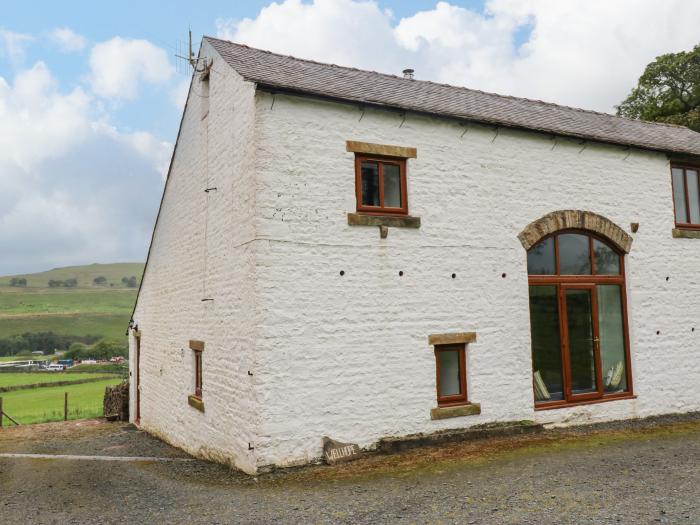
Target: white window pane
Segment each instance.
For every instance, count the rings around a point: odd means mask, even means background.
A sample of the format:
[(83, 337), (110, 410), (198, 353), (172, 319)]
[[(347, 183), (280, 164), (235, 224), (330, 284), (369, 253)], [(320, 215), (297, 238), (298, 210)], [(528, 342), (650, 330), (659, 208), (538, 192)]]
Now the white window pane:
[(683, 169), (673, 168), (672, 171), (673, 195), (676, 218), (676, 222), (681, 223), (686, 223), (687, 219), (684, 184)]
[(384, 176), (384, 207), (400, 208), (402, 206), (400, 176), (400, 170), (399, 166), (392, 164), (383, 164)]
[(459, 362), (459, 351), (456, 350), (452, 351), (442, 351), (438, 352), (439, 365), (440, 369), (440, 395), (441, 397), (461, 394)]
[(700, 224), (700, 204), (699, 200), (700, 196), (698, 186), (698, 177), (697, 171), (687, 169), (686, 174), (688, 197), (690, 216), (690, 222), (694, 224)]

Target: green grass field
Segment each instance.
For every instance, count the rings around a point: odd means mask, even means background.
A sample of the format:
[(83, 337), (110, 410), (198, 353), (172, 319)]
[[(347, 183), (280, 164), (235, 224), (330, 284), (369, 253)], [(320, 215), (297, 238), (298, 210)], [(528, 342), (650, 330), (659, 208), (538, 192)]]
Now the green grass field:
[(23, 373), (19, 373), (0, 373), (0, 387), (5, 387), (36, 384), (43, 383), (50, 383), (64, 381), (76, 381), (101, 377), (110, 380), (112, 376), (102, 373), (93, 373), (67, 374), (64, 372), (37, 372)]
[[(9, 392), (0, 394), (3, 399), (3, 410), (20, 424), (28, 424), (60, 420), (63, 420), (64, 400), (64, 393), (68, 391), (69, 419), (77, 419), (99, 417), (103, 415), (103, 397), (106, 386), (120, 383), (120, 377), (97, 382), (58, 387), (47, 387)], [(3, 423), (12, 425), (6, 418)]]
[(99, 336), (112, 341), (125, 342), (126, 338), (125, 334), (131, 312), (130, 309), (120, 314), (109, 315), (85, 313), (76, 313), (68, 315), (34, 316), (20, 316), (4, 317), (0, 313), (0, 339), (28, 332), (46, 332), (51, 331), (58, 334), (67, 335), (86, 336), (90, 335)]
[(136, 289), (68, 289), (64, 288), (54, 289), (37, 289), (10, 287), (0, 287), (0, 315), (7, 317), (14, 315), (36, 315), (80, 313), (88, 311), (93, 314), (120, 314), (132, 308), (136, 295)]
[[(140, 280), (144, 265), (140, 263), (116, 263), (58, 268), (42, 273), (0, 277), (0, 339), (24, 333), (53, 332), (60, 335), (95, 336), (118, 342), (124, 342), (126, 328), (136, 298), (137, 288), (125, 288), (120, 278), (134, 276)], [(48, 288), (48, 280), (65, 280), (71, 278), (78, 279), (78, 288)], [(27, 279), (27, 287), (10, 287), (9, 282), (12, 277), (21, 277)], [(108, 284), (101, 286), (94, 285), (93, 279), (98, 276), (105, 276)]]
[[(6, 276), (0, 277), (0, 286), (9, 284), (11, 277), (27, 278), (27, 288), (48, 288), (48, 280), (65, 280), (71, 278), (77, 279), (79, 288), (93, 288), (110, 289), (110, 284), (116, 287), (122, 287), (121, 278), (135, 276), (139, 281), (144, 267), (143, 263), (116, 263), (112, 264), (95, 264), (80, 266), (63, 267), (37, 273)], [(107, 284), (99, 287), (93, 284), (93, 278), (103, 275), (107, 280)]]

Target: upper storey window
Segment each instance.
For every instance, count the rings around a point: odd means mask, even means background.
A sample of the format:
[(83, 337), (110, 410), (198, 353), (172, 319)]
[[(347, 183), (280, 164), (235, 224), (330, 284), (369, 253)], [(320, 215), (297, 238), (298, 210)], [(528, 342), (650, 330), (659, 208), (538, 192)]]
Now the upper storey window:
[(406, 158), (378, 157), (368, 156), (357, 154), (355, 160), (357, 211), (366, 213), (407, 215), (408, 211), (406, 176)]
[(675, 213), (675, 222), (677, 227), (700, 229), (700, 187), (698, 179), (698, 168), (689, 166), (672, 165), (672, 175), (673, 197)]

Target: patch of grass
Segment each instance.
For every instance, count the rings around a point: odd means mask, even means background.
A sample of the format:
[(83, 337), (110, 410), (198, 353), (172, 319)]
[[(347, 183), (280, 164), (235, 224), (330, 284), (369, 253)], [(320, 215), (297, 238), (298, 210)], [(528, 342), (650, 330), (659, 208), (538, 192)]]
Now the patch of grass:
[(112, 378), (105, 373), (85, 373), (78, 376), (73, 375), (69, 375), (64, 372), (25, 372), (13, 373), (0, 373), (0, 387), (5, 387), (23, 385), (30, 385), (34, 384), (55, 382), (87, 379), (101, 377), (108, 379)]
[(0, 362), (19, 361), (24, 361), (32, 359), (45, 359), (48, 357), (46, 356), (31, 356), (33, 357), (25, 356), (0, 356)]
[(0, 291), (0, 318), (7, 318), (18, 315), (32, 315), (65, 314), (88, 312), (92, 314), (122, 314), (130, 311), (133, 306), (136, 296), (136, 289), (71, 289), (27, 289), (2, 287)]
[[(137, 288), (126, 288), (121, 281), (122, 277), (142, 277), (143, 263), (116, 263), (68, 267), (32, 274), (0, 277), (0, 340), (24, 333), (53, 332), (60, 335), (75, 336), (93, 336), (124, 344), (127, 324), (137, 295)], [(76, 288), (48, 288), (48, 280), (76, 279), (78, 284)], [(14, 277), (27, 279), (27, 287), (10, 287), (9, 282)], [(106, 285), (95, 285), (93, 281), (98, 276), (106, 277)]]
[[(103, 381), (58, 387), (47, 387), (2, 393), (4, 411), (21, 424), (28, 424), (63, 420), (64, 393), (68, 391), (69, 419), (78, 419), (98, 417), (103, 416), (103, 400), (105, 387), (121, 382), (121, 378), (111, 378)], [(5, 420), (6, 425), (10, 422)]]
[(95, 364), (82, 364), (72, 367), (65, 372), (68, 374), (80, 374), (81, 377), (88, 377), (95, 373), (102, 373), (115, 374), (123, 376), (128, 375), (128, 365), (124, 364), (108, 363), (99, 363)]
[(5, 317), (0, 316), (0, 339), (28, 332), (46, 332), (51, 331), (57, 334), (81, 336), (100, 336), (106, 339), (123, 343), (126, 339), (125, 334), (131, 312), (131, 308), (119, 314), (95, 314), (88, 312), (68, 314), (15, 316)]

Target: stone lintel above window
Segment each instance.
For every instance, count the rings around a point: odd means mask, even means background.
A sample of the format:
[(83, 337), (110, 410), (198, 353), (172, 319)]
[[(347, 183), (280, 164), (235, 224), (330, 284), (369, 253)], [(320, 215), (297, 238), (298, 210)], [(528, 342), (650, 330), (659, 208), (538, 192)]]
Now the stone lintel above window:
[(369, 143), (357, 141), (352, 141), (348, 140), (346, 143), (346, 151), (370, 155), (376, 155), (403, 158), (417, 158), (417, 148), (413, 147), (407, 147)]
[(476, 332), (462, 332), (458, 333), (434, 334), (428, 335), (428, 341), (431, 346), (439, 345), (462, 344), (472, 343), (476, 341)]
[(189, 343), (189, 348), (195, 351), (203, 352), (204, 348), (204, 342), (202, 341), (194, 340), (190, 340)]
[(431, 419), (436, 420), (481, 414), (481, 408), (479, 403), (470, 403), (462, 405), (431, 408)]
[(420, 228), (421, 222), (420, 217), (406, 216), (372, 215), (370, 215), (359, 213), (347, 213), (348, 226), (380, 226), (391, 227), (414, 228)]

